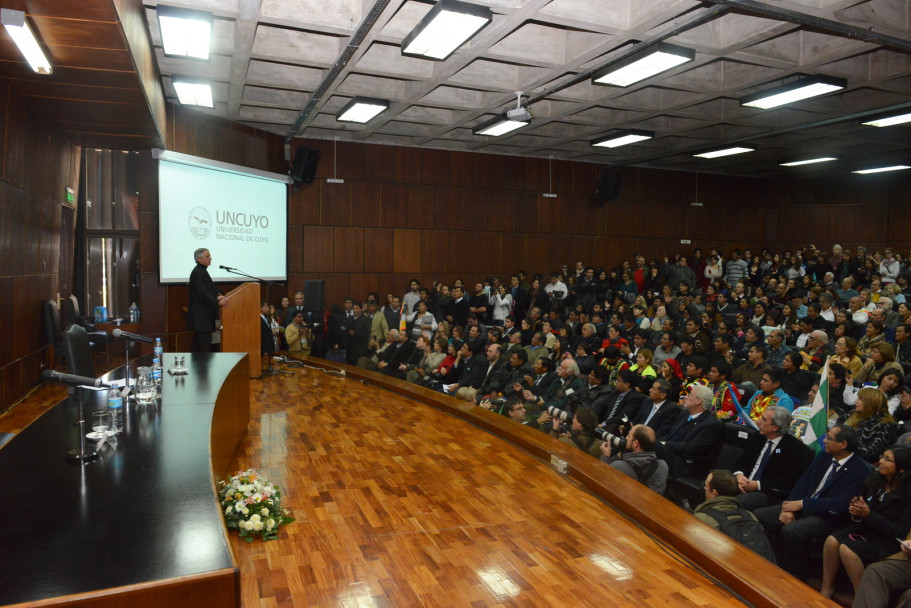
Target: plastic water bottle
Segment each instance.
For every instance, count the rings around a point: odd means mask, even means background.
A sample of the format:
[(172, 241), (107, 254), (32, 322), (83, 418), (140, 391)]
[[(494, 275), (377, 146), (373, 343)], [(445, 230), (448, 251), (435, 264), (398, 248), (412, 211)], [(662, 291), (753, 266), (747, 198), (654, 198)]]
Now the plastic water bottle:
[(160, 359), (156, 357), (153, 360), (151, 374), (156, 387), (156, 392), (159, 396), (161, 395), (162, 373), (162, 367), (160, 363)]
[(133, 302), (129, 307), (130, 319), (130, 323), (135, 323), (139, 321), (138, 316), (139, 316), (137, 303)]
[(153, 350), (154, 356), (160, 360), (162, 357), (163, 350), (160, 338), (156, 338), (154, 348)]
[(113, 386), (108, 393), (108, 408), (111, 415), (111, 431), (118, 433), (123, 430), (123, 398), (119, 389)]

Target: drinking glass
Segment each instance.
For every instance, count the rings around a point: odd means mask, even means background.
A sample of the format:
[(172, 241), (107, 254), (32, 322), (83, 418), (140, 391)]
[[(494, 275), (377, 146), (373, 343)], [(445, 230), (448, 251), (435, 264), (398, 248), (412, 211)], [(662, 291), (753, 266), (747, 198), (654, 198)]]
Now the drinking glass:
[(93, 440), (99, 440), (107, 435), (110, 424), (110, 413), (105, 410), (92, 412), (92, 427), (93, 431), (87, 434), (86, 437)]

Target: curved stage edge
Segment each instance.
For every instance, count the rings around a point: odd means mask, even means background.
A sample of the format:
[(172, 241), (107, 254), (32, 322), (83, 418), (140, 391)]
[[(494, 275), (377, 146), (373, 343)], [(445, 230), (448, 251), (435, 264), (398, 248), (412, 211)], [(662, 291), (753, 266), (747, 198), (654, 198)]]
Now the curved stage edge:
[(637, 481), (615, 471), (600, 461), (533, 428), (515, 423), (506, 417), (431, 390), (374, 372), (322, 359), (299, 357), (305, 366), (343, 372), (346, 376), (395, 393), (435, 408), (465, 421), (505, 440), (547, 463), (555, 456), (567, 463), (566, 476), (584, 486), (587, 490), (625, 515), (753, 605), (762, 608), (806, 607), (810, 606), (831, 607), (836, 605), (802, 582), (728, 537), (704, 524), (660, 495), (647, 490)]
[[(0, 471), (6, 488), (16, 488), (16, 512), (29, 514), (29, 519), (8, 517), (7, 534), (0, 548), (0, 604), (26, 607), (63, 605), (95, 608), (140, 607), (240, 606), (240, 574), (216, 496), (216, 479), (224, 478), (233, 455), (247, 432), (250, 405), (247, 355), (240, 353), (187, 354), (189, 376), (175, 378), (164, 373), (161, 405), (156, 408), (129, 407), (124, 418), (124, 432), (115, 448), (102, 448), (102, 458), (83, 467), (66, 463), (66, 451), (78, 445), (77, 406), (71, 398), (64, 399), (10, 441), (0, 453)], [(107, 407), (104, 392), (90, 392), (83, 401), (87, 421), (92, 410)], [(123, 378), (123, 367), (103, 377), (107, 380)], [(164, 370), (172, 364), (174, 354), (164, 354)]]

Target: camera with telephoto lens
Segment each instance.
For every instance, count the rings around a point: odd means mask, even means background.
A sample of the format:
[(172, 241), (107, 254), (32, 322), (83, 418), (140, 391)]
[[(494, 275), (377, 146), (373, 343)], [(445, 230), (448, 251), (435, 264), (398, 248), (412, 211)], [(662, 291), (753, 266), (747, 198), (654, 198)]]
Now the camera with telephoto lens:
[(593, 429), (592, 434), (599, 439), (610, 444), (613, 449), (618, 450), (625, 448), (626, 442), (624, 438), (613, 434), (600, 426)]
[(567, 410), (561, 409), (555, 406), (549, 406), (547, 409), (547, 413), (553, 417), (563, 422), (571, 423), (573, 419), (573, 413)]

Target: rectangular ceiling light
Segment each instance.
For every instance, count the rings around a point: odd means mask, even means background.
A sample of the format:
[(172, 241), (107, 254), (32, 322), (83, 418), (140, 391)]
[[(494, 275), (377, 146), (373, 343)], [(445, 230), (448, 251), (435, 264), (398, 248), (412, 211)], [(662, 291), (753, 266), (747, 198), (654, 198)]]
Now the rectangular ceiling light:
[(625, 87), (687, 62), (692, 61), (695, 57), (695, 50), (666, 43), (659, 43), (617, 63), (606, 66), (592, 75), (592, 83), (596, 84)]
[(848, 82), (844, 79), (819, 75), (799, 78), (793, 82), (742, 97), (739, 105), (765, 109), (770, 109), (809, 98), (826, 94), (846, 88)]
[(182, 105), (214, 108), (213, 96), (211, 83), (204, 81), (176, 78), (172, 78), (172, 83), (178, 96), (179, 101)]
[(591, 142), (591, 146), (596, 147), (601, 147), (614, 148), (653, 138), (655, 134), (653, 131), (637, 130), (624, 130), (596, 139)]
[(755, 148), (737, 146), (696, 154), (693, 156), (710, 159), (755, 151)]
[(861, 124), (877, 127), (885, 127), (911, 122), (911, 113), (905, 113), (907, 114), (896, 115), (883, 117), (864, 122)]
[(527, 125), (531, 122), (529, 121), (515, 121), (508, 118), (504, 113), (474, 128), (473, 135), (499, 136)]
[(852, 173), (861, 174), (870, 174), (902, 170), (911, 169), (911, 166), (905, 165), (894, 165), (896, 166), (891, 166), (861, 170), (852, 171)]
[(472, 37), (492, 20), (492, 10), (488, 7), (480, 6), (456, 0), (438, 0), (434, 6), (401, 43), (402, 54), (436, 60), (444, 60)]
[(818, 157), (820, 158), (815, 158), (797, 161), (788, 162), (784, 163), (780, 163), (780, 166), (791, 167), (833, 161), (838, 159), (834, 157)]
[(0, 12), (0, 21), (7, 31), (33, 70), (37, 73), (43, 75), (51, 75), (52, 67), (31, 30), (26, 20), (26, 16), (24, 11), (2, 8)]
[(374, 117), (388, 109), (390, 102), (386, 100), (364, 97), (355, 97), (348, 102), (336, 115), (336, 120), (344, 122), (366, 123), (373, 119)]
[(177, 8), (158, 4), (157, 15), (164, 56), (208, 60), (210, 53), (213, 19), (212, 14), (208, 12)]

